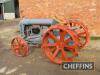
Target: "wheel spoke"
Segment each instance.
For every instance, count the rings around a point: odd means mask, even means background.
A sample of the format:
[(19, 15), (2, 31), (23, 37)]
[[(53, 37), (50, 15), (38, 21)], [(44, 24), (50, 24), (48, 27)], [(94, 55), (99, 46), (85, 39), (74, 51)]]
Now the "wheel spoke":
[(18, 38), (15, 39), (15, 40), (18, 45), (20, 46), (20, 42)]
[(14, 47), (15, 50), (18, 50), (20, 48), (18, 47)]
[(58, 45), (55, 43), (53, 44), (44, 44), (43, 47), (56, 47)]
[(54, 53), (53, 54), (53, 58), (54, 60), (57, 55), (59, 51), (59, 49), (56, 49)]
[(78, 33), (79, 38), (81, 35), (87, 34), (84, 32), (80, 32), (82, 33)]
[(48, 32), (50, 37), (54, 40), (57, 41), (59, 40), (57, 39), (55, 35), (54, 37), (54, 34), (52, 32)]
[(25, 54), (25, 48), (23, 47), (21, 47), (19, 51), (20, 54), (23, 55)]
[(54, 47), (58, 45), (55, 43), (53, 44), (47, 44), (47, 46), (52, 47)]
[(60, 31), (60, 41), (63, 42), (64, 42), (64, 39), (66, 32), (62, 31)]
[(71, 37), (67, 39), (66, 38), (65, 43), (67, 43), (71, 41)]
[(66, 53), (62, 48), (61, 51), (63, 60), (64, 59), (66, 59), (67, 54)]
[(80, 46), (82, 46), (82, 44), (79, 36), (76, 36), (75, 41), (76, 44)]
[(74, 43), (71, 45), (70, 46), (65, 43), (64, 46), (66, 48), (71, 49), (69, 50), (77, 49), (77, 45)]
[(13, 45), (15, 44), (11, 45), (14, 47), (18, 47), (18, 45)]
[(65, 48), (72, 49), (73, 48), (72, 44), (71, 46), (69, 46), (65, 44), (64, 45)]

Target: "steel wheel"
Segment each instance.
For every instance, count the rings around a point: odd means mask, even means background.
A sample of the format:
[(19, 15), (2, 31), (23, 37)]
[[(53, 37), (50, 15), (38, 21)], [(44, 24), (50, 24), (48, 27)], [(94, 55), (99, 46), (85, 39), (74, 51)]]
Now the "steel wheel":
[(64, 62), (73, 61), (74, 57), (78, 55), (77, 48), (78, 50), (77, 44), (79, 43), (75, 41), (76, 39), (74, 32), (68, 29), (66, 29), (66, 26), (63, 26), (57, 25), (55, 26), (51, 26), (45, 34), (44, 34), (42, 43), (42, 47), (46, 56), (53, 62), (58, 64), (62, 64), (62, 62)]
[(80, 43), (79, 47), (80, 45), (80, 48), (82, 48), (87, 45), (87, 44), (89, 41), (89, 35), (87, 27), (81, 22), (77, 20), (71, 19), (65, 22), (67, 23), (65, 25), (72, 30), (77, 34), (76, 36), (78, 39)]
[(18, 56), (23, 56), (21, 57), (26, 56), (27, 56), (29, 51), (28, 48), (28, 46), (24, 39), (20, 37), (15, 37), (11, 42), (11, 48), (14, 54)]

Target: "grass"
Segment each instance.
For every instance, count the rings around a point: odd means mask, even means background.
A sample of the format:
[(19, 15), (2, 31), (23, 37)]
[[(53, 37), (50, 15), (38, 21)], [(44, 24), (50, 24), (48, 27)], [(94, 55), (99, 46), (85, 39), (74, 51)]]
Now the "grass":
[(90, 36), (90, 40), (100, 40), (100, 36), (92, 36), (91, 38)]

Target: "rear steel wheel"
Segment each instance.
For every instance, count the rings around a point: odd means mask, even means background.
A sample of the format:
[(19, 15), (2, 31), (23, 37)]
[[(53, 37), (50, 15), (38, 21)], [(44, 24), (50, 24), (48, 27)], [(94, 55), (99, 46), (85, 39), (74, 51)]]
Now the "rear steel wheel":
[(56, 26), (51, 26), (44, 35), (43, 37), (42, 46), (44, 52), (47, 57), (53, 62), (58, 64), (62, 64), (62, 62), (64, 62), (73, 61), (73, 59), (76, 58), (74, 57), (78, 55), (78, 51), (77, 48), (78, 50), (77, 43), (79, 43), (75, 41), (76, 39), (74, 32), (68, 29), (66, 29), (66, 26), (54, 25)]
[(68, 28), (72, 30), (76, 33), (76, 38), (77, 36), (79, 43), (80, 41), (80, 46), (79, 44), (80, 48), (82, 48), (87, 45), (87, 44), (89, 41), (89, 33), (87, 28), (83, 23), (79, 21), (74, 19), (69, 19), (71, 20), (67, 20), (65, 24)]

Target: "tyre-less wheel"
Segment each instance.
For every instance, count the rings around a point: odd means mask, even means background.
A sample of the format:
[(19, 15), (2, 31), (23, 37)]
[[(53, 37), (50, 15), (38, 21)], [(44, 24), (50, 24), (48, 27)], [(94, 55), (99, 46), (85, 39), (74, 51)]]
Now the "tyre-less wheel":
[(76, 37), (77, 37), (80, 43), (80, 48), (82, 48), (87, 45), (87, 44), (89, 41), (89, 33), (87, 28), (81, 21), (73, 19), (69, 19), (71, 20), (67, 20), (65, 24), (68, 28), (72, 30), (76, 33)]
[(29, 52), (27, 43), (26, 42), (23, 38), (20, 37), (16, 37), (12, 39), (14, 40), (11, 41), (11, 48), (13, 53), (18, 56), (23, 56), (21, 57), (27, 56)]
[(77, 46), (78, 42), (76, 42), (76, 38), (77, 39), (74, 35), (75, 35), (74, 32), (69, 29), (66, 29), (66, 26), (54, 25), (56, 26), (51, 26), (44, 35), (43, 37), (42, 46), (44, 52), (47, 57), (53, 62), (57, 64), (62, 64), (64, 62), (73, 61), (73, 59), (76, 58), (74, 57), (78, 55), (78, 49), (77, 51), (78, 47)]

